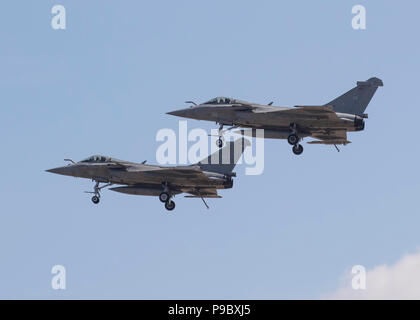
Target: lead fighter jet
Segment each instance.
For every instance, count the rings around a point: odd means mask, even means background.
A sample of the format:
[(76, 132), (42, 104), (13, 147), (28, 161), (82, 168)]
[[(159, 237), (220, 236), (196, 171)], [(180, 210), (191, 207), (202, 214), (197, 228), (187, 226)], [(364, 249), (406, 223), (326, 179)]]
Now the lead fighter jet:
[[(45, 171), (57, 174), (90, 179), (96, 182), (93, 192), (86, 192), (94, 194), (91, 201), (97, 205), (100, 200), (100, 191), (104, 188), (114, 184), (121, 185), (109, 189), (121, 193), (136, 195), (158, 196), (160, 201), (164, 203), (167, 210), (175, 209), (175, 203), (172, 199), (175, 194), (188, 193), (185, 197), (194, 198), (201, 198), (208, 209), (204, 198), (222, 198), (217, 193), (217, 189), (228, 189), (233, 187), (233, 179), (236, 175), (233, 170), (244, 149), (251, 144), (247, 139), (239, 139), (234, 142), (229, 142), (226, 146), (194, 165), (165, 167), (145, 164), (146, 161), (139, 163), (125, 161), (103, 156), (95, 155), (76, 163), (70, 159), (64, 160), (72, 162), (65, 166), (50, 169)], [(100, 183), (106, 184), (100, 187)]]
[[(194, 105), (187, 108), (173, 111), (168, 114), (192, 119), (214, 121), (219, 125), (219, 138), (216, 142), (219, 147), (223, 146), (223, 132), (237, 128), (249, 128), (235, 131), (235, 133), (253, 137), (253, 129), (264, 129), (264, 138), (286, 139), (292, 146), (293, 153), (299, 155), (304, 151), (299, 142), (305, 137), (311, 137), (318, 140), (307, 142), (313, 144), (320, 144), (333, 145), (339, 150), (336, 145), (345, 145), (351, 142), (347, 140), (347, 132), (364, 130), (365, 123), (364, 119), (369, 116), (364, 113), (371, 99), (379, 86), (383, 86), (382, 80), (375, 78), (371, 78), (366, 81), (358, 81), (357, 86), (325, 105), (311, 106), (279, 107), (272, 106), (272, 101), (267, 105), (260, 104), (224, 97), (215, 98), (202, 104), (197, 104), (192, 101), (186, 101)], [(225, 125), (232, 126), (226, 130), (222, 130)]]

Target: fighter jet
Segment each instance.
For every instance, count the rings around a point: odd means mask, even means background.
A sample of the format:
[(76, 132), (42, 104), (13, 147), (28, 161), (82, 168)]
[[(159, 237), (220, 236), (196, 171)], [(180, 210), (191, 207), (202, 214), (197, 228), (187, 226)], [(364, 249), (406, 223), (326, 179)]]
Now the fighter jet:
[[(230, 142), (223, 148), (214, 153), (207, 158), (193, 165), (183, 166), (166, 166), (148, 165), (145, 161), (138, 163), (120, 160), (113, 158), (99, 155), (95, 155), (76, 163), (70, 159), (66, 159), (70, 164), (45, 171), (57, 174), (90, 179), (95, 182), (93, 192), (85, 191), (94, 195), (91, 199), (94, 204), (98, 204), (101, 196), (100, 191), (104, 188), (114, 185), (121, 185), (108, 189), (117, 192), (134, 195), (158, 196), (160, 201), (164, 203), (166, 209), (170, 211), (175, 208), (174, 196), (183, 193), (187, 193), (186, 198), (201, 198), (207, 209), (208, 206), (204, 198), (222, 198), (217, 194), (217, 189), (228, 189), (233, 187), (233, 179), (236, 175), (233, 170), (244, 149), (251, 144), (247, 139), (239, 139), (234, 142)], [(100, 182), (105, 184), (100, 186)]]
[[(245, 128), (233, 132), (248, 136), (255, 136), (255, 129), (264, 129), (264, 138), (286, 139), (292, 147), (293, 154), (299, 155), (304, 151), (300, 142), (305, 136), (317, 139), (307, 143), (318, 144), (334, 145), (339, 152), (337, 145), (345, 145), (351, 142), (347, 140), (347, 132), (364, 130), (365, 124), (364, 119), (369, 116), (364, 113), (378, 87), (383, 85), (382, 80), (374, 77), (364, 81), (358, 81), (355, 87), (337, 98), (324, 105), (285, 107), (274, 107), (271, 102), (266, 105), (224, 97), (218, 97), (199, 105), (190, 100), (185, 102), (192, 104), (190, 107), (170, 112), (167, 114), (199, 120), (213, 121), (220, 125), (216, 143), (219, 147), (223, 147), (224, 139), (223, 134), (227, 131), (238, 128)], [(224, 126), (232, 126), (224, 131)]]

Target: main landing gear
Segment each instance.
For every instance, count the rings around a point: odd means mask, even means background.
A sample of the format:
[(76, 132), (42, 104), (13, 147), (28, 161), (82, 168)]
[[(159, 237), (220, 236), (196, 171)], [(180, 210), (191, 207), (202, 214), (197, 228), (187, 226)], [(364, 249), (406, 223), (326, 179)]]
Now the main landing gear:
[(175, 202), (172, 200), (172, 196), (170, 195), (170, 191), (167, 183), (162, 183), (164, 190), (161, 194), (160, 192), (159, 199), (160, 201), (165, 204), (166, 205), (164, 205), (167, 210), (170, 211), (174, 210), (175, 206)]
[(95, 195), (93, 196), (92, 196), (91, 200), (94, 204), (98, 204), (100, 201), (100, 193), (101, 189), (102, 189), (111, 185), (113, 184), (111, 183), (105, 184), (105, 185), (100, 187), (98, 181), (96, 181), (96, 183), (94, 187), (94, 191), (93, 192), (85, 191), (85, 193), (90, 193)]
[(163, 192), (159, 195), (159, 199), (162, 203), (166, 204), (164, 205), (167, 210), (170, 211), (174, 210), (175, 206), (175, 202), (173, 201), (171, 196), (170, 196), (168, 192)]
[(165, 208), (169, 211), (170, 211), (174, 210), (175, 206), (175, 202), (172, 200), (168, 200), (170, 201), (165, 202)]
[(170, 198), (170, 197), (169, 193), (165, 192), (163, 192), (159, 195), (159, 199), (162, 203), (166, 203)]
[(299, 144), (300, 139), (297, 134), (296, 124), (292, 123), (290, 126), (291, 133), (289, 135), (287, 139), (288, 143), (293, 146), (292, 149), (292, 150), (295, 155), (299, 155), (302, 154), (303, 150), (303, 146)]
[(303, 146), (299, 144), (297, 144), (293, 146), (292, 149), (292, 150), (295, 155), (299, 155), (303, 153)]

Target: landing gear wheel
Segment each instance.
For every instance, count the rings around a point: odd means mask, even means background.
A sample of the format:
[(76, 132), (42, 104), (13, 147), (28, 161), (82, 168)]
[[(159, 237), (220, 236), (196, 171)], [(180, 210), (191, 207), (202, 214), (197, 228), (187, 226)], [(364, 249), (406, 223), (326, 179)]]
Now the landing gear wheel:
[(164, 203), (167, 202), (170, 197), (168, 193), (166, 192), (162, 192), (159, 196), (159, 200)]
[(217, 141), (216, 139), (216, 144), (220, 149), (223, 145), (223, 141), (220, 137)]
[(289, 144), (294, 146), (295, 145), (299, 142), (299, 139), (297, 135), (295, 134), (290, 134), (287, 139), (287, 140)]
[(175, 207), (175, 202), (171, 200), (170, 200), (166, 202), (165, 203), (165, 207), (168, 211), (172, 211)]
[(91, 199), (94, 204), (98, 204), (100, 201), (99, 197), (97, 196), (93, 196)]
[(303, 150), (303, 146), (299, 144), (295, 145), (294, 145), (292, 149), (292, 150), (295, 155), (299, 155), (302, 154)]

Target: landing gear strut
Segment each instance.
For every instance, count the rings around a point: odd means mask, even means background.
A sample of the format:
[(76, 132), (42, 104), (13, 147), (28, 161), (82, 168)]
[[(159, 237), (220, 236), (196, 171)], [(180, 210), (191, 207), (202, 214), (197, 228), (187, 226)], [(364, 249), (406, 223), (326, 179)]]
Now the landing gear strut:
[(225, 130), (223, 130), (224, 125), (222, 124), (220, 124), (218, 131), (218, 140), (217, 138), (216, 143), (217, 147), (222, 148), (224, 144), (224, 133), (231, 130), (239, 127), (239, 125), (233, 125), (229, 128)]
[(111, 185), (113, 184), (111, 183), (105, 184), (105, 185), (100, 187), (99, 185), (99, 181), (96, 181), (96, 183), (94, 187), (94, 191), (93, 192), (85, 191), (85, 193), (90, 193), (95, 195), (91, 198), (91, 199), (94, 204), (98, 204), (100, 201), (100, 193), (101, 189), (102, 189)]
[(223, 130), (223, 124), (220, 124), (218, 132), (219, 137), (216, 141), (216, 143), (217, 147), (222, 148), (224, 143)]

